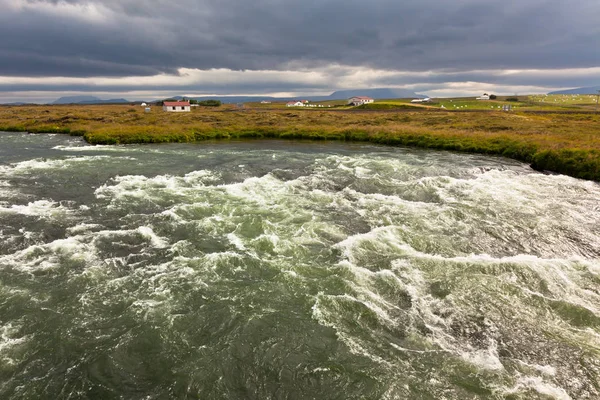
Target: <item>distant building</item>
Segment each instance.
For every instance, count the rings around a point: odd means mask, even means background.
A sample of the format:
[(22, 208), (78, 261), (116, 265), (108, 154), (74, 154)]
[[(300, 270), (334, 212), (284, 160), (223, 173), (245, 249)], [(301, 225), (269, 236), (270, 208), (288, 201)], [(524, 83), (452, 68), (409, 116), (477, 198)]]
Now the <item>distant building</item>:
[(490, 100), (490, 96), (487, 94), (483, 94), (483, 95), (476, 98), (476, 100)]
[(286, 104), (287, 107), (304, 107), (304, 103), (300, 101), (291, 101)]
[(170, 112), (190, 112), (191, 110), (191, 106), (189, 101), (181, 101), (169, 102), (165, 101), (164, 103), (163, 101), (163, 111)]
[(427, 98), (419, 99), (415, 99), (411, 100), (411, 103), (427, 103), (431, 102), (431, 100), (428, 96)]
[(374, 99), (364, 96), (357, 96), (350, 98), (348, 101), (348, 105), (359, 106), (359, 105), (373, 103)]
[(148, 105), (144, 102), (142, 103), (141, 104), (142, 107), (146, 107)]
[(264, 100), (260, 102), (262, 103), (260, 104), (271, 104), (271, 101)]

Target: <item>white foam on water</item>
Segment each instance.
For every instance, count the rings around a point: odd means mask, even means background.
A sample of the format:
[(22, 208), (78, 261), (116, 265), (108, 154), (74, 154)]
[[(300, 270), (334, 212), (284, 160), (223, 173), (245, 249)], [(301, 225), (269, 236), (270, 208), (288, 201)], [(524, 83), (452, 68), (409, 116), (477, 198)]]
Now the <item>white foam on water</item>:
[(470, 352), (465, 352), (461, 354), (461, 357), (468, 362), (479, 367), (479, 368), (487, 370), (499, 371), (505, 369), (499, 358), (497, 351), (497, 347), (494, 343), (488, 348), (481, 350), (474, 350)]
[(282, 272), (287, 275), (293, 278), (298, 278), (299, 276), (297, 272), (290, 270), (283, 270)]
[(71, 210), (53, 201), (45, 200), (36, 200), (38, 201), (31, 202), (26, 205), (12, 205), (9, 207), (0, 207), (0, 213), (8, 213), (47, 218), (62, 218), (71, 213)]
[(112, 184), (106, 184), (96, 189), (95, 194), (97, 198), (103, 199), (107, 198), (113, 201), (121, 201), (133, 198), (140, 199), (160, 200), (167, 196), (187, 197), (192, 198), (197, 195), (199, 190), (206, 185), (214, 183), (219, 179), (219, 175), (207, 170), (200, 170), (191, 172), (182, 177), (166, 175), (160, 175), (150, 178), (144, 176), (136, 175), (118, 176), (114, 178)]
[(131, 304), (130, 308), (134, 310), (137, 313), (143, 315), (143, 320), (146, 321), (150, 315), (154, 313), (160, 306), (164, 304), (164, 302), (151, 299), (145, 299), (143, 300), (137, 300)]
[(136, 150), (138, 148), (131, 146), (127, 147), (122, 145), (87, 145), (73, 146), (59, 145), (52, 148), (54, 150), (68, 151), (72, 152), (81, 151), (97, 151), (120, 152), (131, 152)]
[(517, 360), (519, 364), (535, 370), (549, 377), (555, 377), (557, 372), (555, 367), (548, 365), (540, 365), (527, 363), (521, 360)]
[(69, 152), (93, 152), (126, 153), (142, 153), (165, 154), (185, 154), (184, 151), (169, 149), (164, 149), (150, 148), (146, 146), (130, 145), (79, 145), (75, 146), (59, 145), (54, 147), (51, 149)]
[(355, 301), (360, 303), (366, 305), (355, 298), (347, 294), (341, 295), (326, 295), (320, 292), (316, 297), (315, 303), (312, 307), (312, 318), (319, 322), (319, 324), (329, 327), (335, 330), (337, 336), (347, 347), (351, 353), (367, 357), (376, 363), (383, 365), (390, 369), (394, 368), (394, 364), (368, 350), (367, 346), (362, 343), (345, 329), (344, 327), (336, 323), (334, 312), (341, 312), (341, 310), (328, 310), (321, 305), (322, 299), (329, 299), (353, 302)]
[(529, 377), (528, 376), (519, 378), (516, 385), (512, 388), (505, 390), (503, 395), (518, 394), (524, 390), (530, 389), (533, 390), (539, 394), (550, 397), (551, 399), (560, 400), (573, 400), (571, 396), (562, 388), (547, 382), (542, 377)]
[[(577, 256), (570, 259), (543, 259), (537, 256), (522, 254), (497, 258), (486, 254), (474, 254), (453, 257), (424, 253), (416, 250), (401, 240), (398, 234), (400, 227), (389, 226), (374, 229), (367, 233), (351, 236), (336, 245), (342, 252), (344, 258), (355, 264), (361, 259), (363, 253), (379, 249), (393, 253), (396, 258), (406, 258), (414, 260), (432, 260), (447, 264), (509, 265), (514, 264), (522, 265), (531, 270), (545, 282), (548, 289), (553, 295), (550, 299), (568, 302), (583, 307), (600, 317), (600, 293), (581, 288), (582, 277), (587, 273), (595, 273), (600, 263), (593, 260), (587, 260)], [(518, 278), (513, 274), (507, 273), (501, 278), (516, 285), (526, 293), (546, 298), (547, 296), (532, 290), (520, 283)]]
[[(352, 236), (335, 245), (342, 251), (343, 257), (347, 259), (350, 267), (357, 277), (355, 280), (362, 289), (354, 287), (357, 292), (366, 293), (372, 290), (368, 279), (375, 274), (369, 270), (353, 265), (361, 260), (362, 252), (391, 252), (397, 259), (392, 262), (392, 268), (400, 278), (397, 279), (411, 296), (413, 302), (411, 310), (420, 318), (424, 320), (432, 333), (432, 341), (443, 350), (454, 354), (482, 369), (499, 371), (505, 369), (497, 353), (496, 341), (489, 337), (485, 348), (479, 349), (458, 341), (450, 333), (449, 322), (439, 317), (438, 313), (432, 312), (444, 308), (452, 308), (452, 303), (444, 304), (439, 300), (431, 297), (426, 280), (418, 268), (412, 267), (413, 263), (434, 260), (440, 264), (450, 266), (454, 264), (458, 267), (465, 265), (506, 265), (517, 264), (532, 270), (547, 282), (547, 286), (553, 295), (552, 300), (567, 301), (586, 308), (597, 315), (600, 296), (596, 291), (584, 290), (577, 282), (588, 270), (580, 267), (587, 265), (593, 269), (595, 263), (578, 257), (573, 260), (549, 260), (529, 255), (496, 258), (485, 254), (450, 257), (422, 253), (403, 242), (394, 234), (396, 227), (384, 227), (374, 229), (368, 233)], [(585, 330), (580, 337), (590, 344), (595, 341), (588, 336)], [(531, 292), (523, 284), (516, 284), (525, 293)], [(449, 296), (446, 301), (453, 301)], [(380, 305), (386, 302), (379, 300)]]
[(6, 365), (12, 365), (16, 362), (6, 354), (12, 349), (24, 344), (28, 341), (29, 337), (27, 336), (16, 337), (19, 330), (23, 327), (11, 321), (5, 324), (0, 326), (0, 360)]
[(241, 238), (233, 233), (227, 234), (227, 238), (230, 242), (232, 244), (239, 250), (241, 251), (245, 251), (247, 249), (246, 248)]
[(81, 235), (81, 234), (96, 230), (99, 230), (103, 228), (103, 225), (97, 224), (83, 223), (81, 223), (74, 226), (67, 228), (67, 233), (72, 236)]
[[(52, 170), (67, 169), (79, 164), (110, 159), (113, 157), (101, 155), (103, 156), (88, 156), (70, 157), (62, 159), (33, 159), (11, 164), (10, 166), (0, 166), (0, 174), (7, 176), (15, 174), (38, 170)], [(128, 157), (124, 158), (134, 160), (134, 158)]]
[(226, 191), (228, 195), (265, 207), (269, 207), (275, 205), (277, 200), (284, 196), (288, 191), (287, 185), (290, 183), (285, 183), (274, 177), (271, 173), (261, 177), (252, 177), (247, 179), (240, 183), (220, 186)]
[(36, 244), (11, 254), (0, 256), (0, 264), (9, 265), (18, 270), (29, 272), (40, 270), (46, 270), (55, 268), (61, 266), (61, 257), (67, 257), (72, 260), (78, 260), (87, 264), (96, 260), (94, 246), (85, 243), (86, 238), (82, 236), (75, 236), (64, 239), (59, 239), (46, 244)]
[(168, 247), (168, 240), (160, 237), (156, 235), (151, 227), (142, 226), (135, 230), (141, 234), (144, 237), (149, 239), (153, 247), (160, 248), (164, 248)]

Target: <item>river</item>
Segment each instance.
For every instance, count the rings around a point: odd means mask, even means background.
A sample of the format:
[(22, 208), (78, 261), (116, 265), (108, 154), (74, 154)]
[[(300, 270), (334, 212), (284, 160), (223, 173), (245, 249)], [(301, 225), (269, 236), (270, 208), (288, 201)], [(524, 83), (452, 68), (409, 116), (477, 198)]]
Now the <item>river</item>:
[(600, 184), (564, 176), (537, 173), (524, 164), (503, 158), (361, 144), (278, 141), (232, 141), (161, 145), (91, 146), (69, 136), (0, 133), (0, 398), (251, 399), (600, 399)]

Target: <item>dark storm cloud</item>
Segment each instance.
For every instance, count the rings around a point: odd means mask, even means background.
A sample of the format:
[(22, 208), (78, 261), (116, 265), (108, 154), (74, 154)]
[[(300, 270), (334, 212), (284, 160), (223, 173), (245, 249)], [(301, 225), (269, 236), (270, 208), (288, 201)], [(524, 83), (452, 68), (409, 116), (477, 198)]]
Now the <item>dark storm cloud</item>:
[[(520, 83), (517, 76), (498, 76), (485, 70), (583, 68), (600, 66), (600, 53), (598, 49), (600, 3), (596, 0), (559, 1), (555, 0), (504, 1), (468, 0), (425, 0), (405, 2), (394, 0), (305, 0), (296, 2), (283, 0), (237, 0), (201, 1), (195, 0), (128, 2), (113, 0), (96, 1), (74, 0), (0, 0), (0, 34), (5, 40), (0, 41), (0, 76), (45, 77), (149, 76), (163, 73), (176, 74), (179, 68), (250, 70), (284, 70), (322, 68), (334, 64), (400, 71), (443, 71), (457, 73), (449, 79), (445, 74), (423, 78), (422, 83), (452, 82), (456, 80), (554, 86), (559, 82), (541, 79)], [(406, 79), (387, 75), (373, 84), (404, 84)], [(564, 84), (585, 85), (584, 80), (564, 79)]]

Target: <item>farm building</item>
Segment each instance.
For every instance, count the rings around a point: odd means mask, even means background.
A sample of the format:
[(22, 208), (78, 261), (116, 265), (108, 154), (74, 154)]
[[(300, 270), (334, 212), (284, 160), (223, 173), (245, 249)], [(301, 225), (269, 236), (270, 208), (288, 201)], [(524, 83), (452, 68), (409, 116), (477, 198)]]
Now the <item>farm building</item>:
[(170, 112), (189, 112), (191, 111), (191, 107), (189, 101), (181, 101), (169, 102), (165, 101), (164, 103), (163, 101), (163, 111)]
[(359, 105), (373, 103), (374, 99), (364, 96), (357, 96), (350, 98), (348, 101), (348, 105), (358, 106)]
[(484, 94), (481, 96), (476, 98), (476, 100), (490, 100), (490, 96), (488, 94)]
[(304, 105), (304, 103), (300, 101), (291, 101), (286, 104), (287, 107), (303, 107)]
[(423, 98), (415, 99), (411, 100), (411, 103), (427, 103), (431, 102), (431, 99), (427, 97), (428, 98)]

